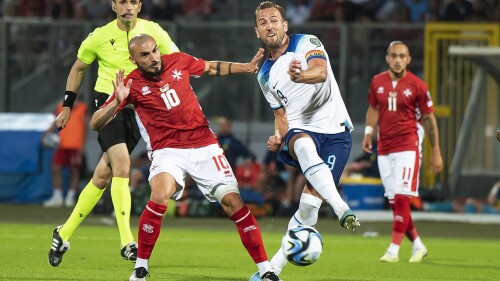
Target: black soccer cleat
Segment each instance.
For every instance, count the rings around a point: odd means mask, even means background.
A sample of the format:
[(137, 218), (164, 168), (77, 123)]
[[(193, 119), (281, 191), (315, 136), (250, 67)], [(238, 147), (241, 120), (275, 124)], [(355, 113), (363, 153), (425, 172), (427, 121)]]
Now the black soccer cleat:
[(129, 281), (146, 281), (146, 277), (148, 277), (150, 276), (148, 272), (145, 267), (137, 267), (139, 268), (135, 268), (129, 279)]
[(267, 272), (261, 277), (262, 281), (283, 281), (274, 273), (275, 272), (269, 271)]
[(124, 259), (134, 261), (137, 259), (137, 243), (135, 242), (131, 242), (121, 249), (121, 255)]
[(48, 254), (48, 260), (51, 266), (55, 267), (59, 265), (62, 261), (62, 257), (66, 251), (70, 249), (70, 243), (67, 241), (63, 241), (61, 237), (59, 236), (58, 232), (62, 225), (53, 230), (53, 235), (52, 244)]

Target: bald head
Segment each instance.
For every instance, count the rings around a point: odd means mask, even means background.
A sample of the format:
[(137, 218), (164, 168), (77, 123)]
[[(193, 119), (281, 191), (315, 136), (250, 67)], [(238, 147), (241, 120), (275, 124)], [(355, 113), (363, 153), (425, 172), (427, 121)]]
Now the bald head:
[(128, 45), (128, 47), (129, 53), (132, 55), (136, 48), (136, 46), (144, 45), (145, 43), (154, 42), (155, 46), (156, 44), (155, 40), (152, 36), (145, 34), (139, 34), (131, 38)]

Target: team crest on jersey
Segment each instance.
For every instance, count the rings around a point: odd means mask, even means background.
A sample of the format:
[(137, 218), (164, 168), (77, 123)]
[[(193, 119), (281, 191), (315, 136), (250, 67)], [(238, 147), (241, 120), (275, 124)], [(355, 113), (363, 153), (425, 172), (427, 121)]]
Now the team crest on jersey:
[(410, 97), (412, 95), (412, 91), (409, 89), (405, 89), (403, 92), (403, 93), (405, 96), (406, 97)]
[(311, 38), (310, 41), (311, 43), (318, 47), (322, 47), (320, 46), (322, 45), (320, 40), (318, 38), (314, 37), (315, 38)]
[(182, 75), (181, 71), (180, 71), (176, 69), (172, 71), (172, 76), (174, 80), (180, 81), (183, 78), (181, 77)]
[(383, 94), (384, 92), (384, 87), (378, 87), (377, 93), (379, 94)]
[(151, 90), (150, 89), (148, 86), (144, 86), (141, 90), (142, 91), (142, 95), (144, 96), (146, 95), (151, 94)]

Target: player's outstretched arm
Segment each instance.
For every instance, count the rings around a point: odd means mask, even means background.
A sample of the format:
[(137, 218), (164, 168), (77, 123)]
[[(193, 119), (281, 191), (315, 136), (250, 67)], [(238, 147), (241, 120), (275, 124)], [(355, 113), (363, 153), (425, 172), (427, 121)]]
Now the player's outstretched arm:
[(258, 65), (259, 61), (263, 58), (264, 49), (260, 48), (256, 54), (253, 58), (249, 63), (228, 62), (220, 61), (207, 61), (205, 67), (204, 73), (208, 75), (219, 76), (236, 74), (245, 73), (254, 73), (254, 74), (258, 73), (259, 68)]
[(60, 130), (66, 127), (66, 125), (70, 118), (70, 111), (76, 99), (78, 90), (84, 75), (89, 65), (83, 62), (78, 58), (73, 65), (68, 76), (67, 81), (66, 87), (65, 96), (61, 113), (56, 117), (55, 122), (56, 127)]
[(124, 84), (124, 70), (120, 70), (116, 75), (116, 81), (113, 81), (114, 91), (114, 97), (105, 103), (106, 104), (94, 113), (90, 122), (90, 128), (96, 131), (102, 128), (112, 119), (121, 103), (129, 96), (130, 88), (132, 83), (132, 79), (129, 80), (127, 84)]

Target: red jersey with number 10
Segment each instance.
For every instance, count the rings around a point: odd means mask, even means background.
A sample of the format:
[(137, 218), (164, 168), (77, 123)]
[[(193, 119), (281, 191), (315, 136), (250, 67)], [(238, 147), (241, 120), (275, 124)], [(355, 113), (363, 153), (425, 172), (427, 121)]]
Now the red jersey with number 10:
[[(128, 98), (120, 105), (119, 110), (128, 103), (134, 105), (137, 119), (141, 134), (147, 145), (148, 150), (156, 150), (164, 148), (196, 148), (218, 143), (216, 136), (208, 126), (208, 122), (202, 111), (201, 107), (190, 83), (190, 76), (202, 76), (205, 66), (205, 61), (180, 52), (161, 56), (164, 66), (161, 76), (161, 80), (143, 76), (138, 69), (131, 72), (124, 81), (125, 86), (129, 79), (133, 80)], [(112, 95), (106, 104), (116, 97)]]
[(371, 106), (379, 110), (379, 121), (378, 154), (383, 155), (395, 152), (418, 150), (419, 144), (419, 138), (417, 134), (417, 113), (419, 110), (422, 115), (433, 113), (433, 105), (431, 97), (426, 84), (419, 78), (412, 73), (408, 71), (404, 77), (399, 80), (394, 87), (388, 70), (373, 77), (370, 86), (368, 101)]

